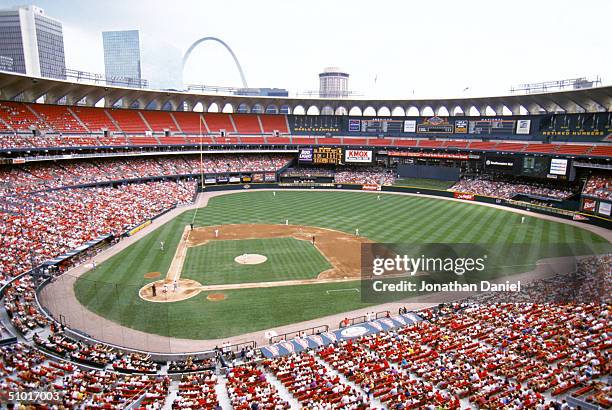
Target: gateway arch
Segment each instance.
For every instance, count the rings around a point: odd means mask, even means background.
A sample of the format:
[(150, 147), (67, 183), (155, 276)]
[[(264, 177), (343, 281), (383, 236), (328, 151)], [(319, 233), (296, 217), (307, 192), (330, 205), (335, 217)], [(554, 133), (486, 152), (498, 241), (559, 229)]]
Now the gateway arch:
[(184, 68), (189, 57), (193, 50), (200, 44), (207, 41), (213, 41), (218, 43), (222, 45), (229, 52), (232, 57), (239, 72), (241, 78), (242, 84), (244, 88), (248, 88), (247, 82), (241, 66), (235, 54), (228, 44), (222, 40), (216, 37), (204, 37), (199, 39), (192, 44), (185, 53), (183, 57), (182, 69), (184, 74)]

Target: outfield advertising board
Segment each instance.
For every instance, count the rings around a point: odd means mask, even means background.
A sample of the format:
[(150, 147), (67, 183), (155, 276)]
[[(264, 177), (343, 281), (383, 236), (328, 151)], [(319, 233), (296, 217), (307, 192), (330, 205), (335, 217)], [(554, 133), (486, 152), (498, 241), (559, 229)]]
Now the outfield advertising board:
[(599, 204), (598, 213), (602, 215), (609, 216), (611, 215), (612, 208), (612, 204), (610, 203), (601, 201)]
[(357, 150), (347, 149), (345, 152), (345, 163), (372, 163), (372, 150)]
[(302, 148), (301, 150), (300, 148), (299, 159), (297, 159), (301, 162), (312, 162), (313, 160), (313, 149), (311, 148)]

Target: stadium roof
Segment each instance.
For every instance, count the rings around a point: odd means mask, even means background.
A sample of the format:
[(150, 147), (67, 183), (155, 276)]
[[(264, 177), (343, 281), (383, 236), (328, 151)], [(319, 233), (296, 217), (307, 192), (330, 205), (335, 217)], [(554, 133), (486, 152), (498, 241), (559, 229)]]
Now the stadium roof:
[(56, 103), (65, 97), (65, 103), (70, 105), (83, 104), (87, 106), (94, 106), (104, 98), (104, 106), (110, 107), (121, 101), (123, 108), (134, 107), (140, 108), (151, 107), (158, 109), (165, 107), (175, 110), (185, 105), (191, 110), (200, 102), (205, 112), (215, 103), (220, 111), (227, 106), (231, 112), (237, 112), (239, 105), (251, 112), (258, 104), (263, 111), (287, 107), (292, 114), (296, 108), (302, 107), (306, 113), (312, 107), (316, 107), (318, 112), (327, 111), (348, 113), (355, 107), (362, 113), (371, 106), (379, 116), (382, 109), (386, 107), (390, 112), (399, 112), (407, 115), (409, 109), (415, 107), (422, 116), (426, 108), (430, 107), (437, 116), (444, 107), (452, 116), (458, 106), (463, 113), (469, 113), (473, 106), (483, 116), (489, 106), (496, 115), (502, 115), (505, 107), (513, 114), (518, 115), (522, 106), (531, 114), (562, 112), (571, 113), (612, 111), (612, 86), (537, 94), (466, 98), (440, 99), (336, 99), (248, 96), (213, 94), (205, 94), (177, 91), (153, 90), (90, 84), (63, 80), (38, 78), (15, 73), (0, 72), (0, 99), (33, 102), (44, 96), (47, 103)]

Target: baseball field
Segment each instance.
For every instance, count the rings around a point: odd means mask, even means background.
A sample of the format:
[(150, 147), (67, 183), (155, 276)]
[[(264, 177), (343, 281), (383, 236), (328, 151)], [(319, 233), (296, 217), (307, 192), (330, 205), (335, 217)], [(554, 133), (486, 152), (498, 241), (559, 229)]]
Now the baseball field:
[[(153, 334), (190, 339), (216, 339), (303, 321), (370, 306), (361, 301), (358, 280), (361, 242), (371, 242), (519, 244), (575, 243), (595, 246), (608, 242), (593, 233), (570, 225), (528, 216), (502, 210), (468, 203), (413, 196), (376, 194), (349, 192), (278, 191), (275, 195), (270, 191), (234, 193), (211, 198), (206, 207), (183, 213), (79, 278), (74, 285), (76, 297), (87, 309), (122, 325)], [(187, 228), (193, 221), (194, 231)]]

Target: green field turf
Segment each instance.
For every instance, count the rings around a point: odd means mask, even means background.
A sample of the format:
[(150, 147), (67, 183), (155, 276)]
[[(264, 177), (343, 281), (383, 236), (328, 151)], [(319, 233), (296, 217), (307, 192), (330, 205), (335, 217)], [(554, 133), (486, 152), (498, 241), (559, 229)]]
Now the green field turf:
[[(272, 238), (270, 239), (236, 240), (228, 240), (212, 241), (200, 246), (189, 248), (187, 254), (181, 277), (195, 280), (202, 284), (211, 285), (237, 283), (307, 279), (316, 278), (319, 273), (332, 267), (325, 257), (308, 241), (291, 238)], [(265, 263), (254, 265), (242, 265), (234, 261), (235, 257), (246, 253), (252, 253), (264, 255), (268, 258)]]
[(421, 178), (404, 178), (402, 179), (397, 179), (394, 184), (396, 186), (404, 186), (424, 188), (429, 189), (446, 190), (456, 183), (453, 181), (446, 181), (433, 179)]
[[(521, 224), (522, 215), (490, 207), (461, 202), (402, 195), (381, 195), (381, 200), (377, 200), (377, 195), (355, 192), (278, 191), (275, 197), (268, 191), (236, 193), (212, 198), (206, 207), (198, 210), (195, 218), (196, 226), (245, 223), (283, 223), (288, 218), (290, 223), (323, 227), (351, 233), (358, 227), (360, 234), (375, 242), (418, 242), (522, 244), (581, 243), (590, 246), (607, 242), (599, 236), (573, 226), (527, 216), (525, 223)], [(238, 290), (225, 292), (229, 298), (220, 302), (207, 301), (204, 293), (186, 301), (162, 304), (142, 301), (138, 296), (139, 288), (149, 281), (142, 276), (151, 271), (167, 272), (184, 227), (192, 221), (195, 211), (187, 211), (84, 275), (75, 283), (75, 292), (80, 302), (92, 311), (124, 325), (147, 332), (185, 338), (206, 339), (230, 336), (370, 306), (362, 302), (358, 292), (333, 292), (328, 295), (327, 290), (359, 287), (356, 283), (347, 283)], [(165, 241), (166, 251), (159, 251), (159, 240)], [(524, 255), (517, 255), (520, 261)]]

